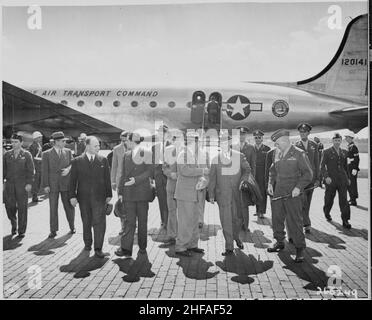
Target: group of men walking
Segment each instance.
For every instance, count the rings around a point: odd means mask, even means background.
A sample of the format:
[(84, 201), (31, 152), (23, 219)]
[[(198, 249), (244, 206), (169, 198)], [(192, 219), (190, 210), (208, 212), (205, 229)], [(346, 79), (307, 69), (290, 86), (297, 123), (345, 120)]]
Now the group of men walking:
[[(283, 249), (287, 229), (289, 242), (296, 247), (296, 262), (304, 261), (303, 250), (306, 246), (304, 233), (311, 233), (310, 207), (313, 191), (324, 183), (325, 191), (323, 212), (327, 220), (332, 220), (330, 213), (337, 190), (344, 228), (350, 228), (350, 205), (356, 205), (359, 157), (352, 132), (346, 136), (348, 151), (340, 148), (342, 138), (338, 133), (333, 136), (333, 146), (323, 151), (319, 143), (309, 140), (311, 125), (303, 123), (298, 126), (301, 140), (291, 145), (288, 130), (282, 129), (275, 132), (271, 137), (276, 146), (271, 149), (263, 143), (264, 133), (260, 130), (253, 131), (254, 145), (247, 142), (248, 128), (239, 126), (240, 145), (232, 145), (232, 136), (228, 134), (220, 135), (220, 149), (213, 158), (203, 145), (201, 137), (194, 131), (185, 135), (176, 131), (172, 132), (165, 124), (159, 128), (155, 144), (149, 149), (142, 146), (143, 137), (135, 133), (123, 131), (120, 136), (121, 143), (113, 149), (111, 165), (105, 157), (99, 155), (100, 143), (95, 136), (81, 138), (79, 155), (74, 156), (70, 149), (65, 147), (66, 139), (63, 132), (52, 133), (53, 146), (45, 151), (41, 150), (42, 135), (36, 132), (29, 152), (22, 148), (22, 136), (13, 133), (11, 140), (13, 149), (5, 152), (3, 159), (4, 199), (6, 210), (12, 226), (11, 233), (23, 238), (26, 232), (28, 195), (38, 183), (49, 196), (50, 214), (50, 238), (56, 237), (59, 228), (58, 219), (58, 202), (61, 198), (71, 234), (75, 233), (75, 207), (79, 203), (83, 227), (84, 250), (90, 251), (94, 245), (95, 255), (101, 258), (105, 256), (102, 251), (106, 226), (106, 213), (110, 211), (110, 203), (113, 190), (117, 192), (118, 199), (116, 210), (121, 220), (121, 246), (115, 253), (119, 256), (132, 256), (134, 237), (137, 228), (140, 253), (145, 253), (147, 246), (147, 223), (149, 204), (157, 194), (162, 228), (166, 233), (169, 245), (175, 245), (175, 254), (187, 256), (204, 251), (197, 246), (204, 221), (204, 211), (206, 198), (212, 205), (217, 201), (225, 244), (223, 255), (233, 254), (234, 242), (241, 250), (245, 247), (239, 237), (240, 231), (249, 232), (249, 206), (255, 205), (258, 218), (264, 218), (267, 204), (267, 195), (271, 196), (272, 226), (276, 243), (267, 251), (277, 252)], [(243, 187), (245, 183), (253, 185), (254, 197)], [(33, 191), (33, 200), (37, 200), (37, 192)], [(349, 189), (350, 203), (346, 200)]]

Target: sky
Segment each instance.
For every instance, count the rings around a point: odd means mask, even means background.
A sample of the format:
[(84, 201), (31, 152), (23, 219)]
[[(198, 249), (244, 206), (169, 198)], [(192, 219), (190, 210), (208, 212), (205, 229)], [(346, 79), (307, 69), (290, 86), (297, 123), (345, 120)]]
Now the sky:
[[(27, 7), (2, 7), (2, 79), (20, 87), (40, 86), (57, 87), (77, 87), (81, 86), (102, 87), (119, 87), (125, 84), (162, 84), (203, 82), (260, 81), (295, 81), (307, 78), (317, 73), (327, 65), (337, 50), (348, 22), (354, 17), (367, 12), (367, 2), (349, 2), (281, 3), (222, 3), (158, 5), (102, 6), (42, 6), (42, 30), (30, 30), (27, 25), (28, 18)], [(327, 22), (330, 16), (329, 7), (336, 4), (341, 8), (341, 29), (329, 29)]]

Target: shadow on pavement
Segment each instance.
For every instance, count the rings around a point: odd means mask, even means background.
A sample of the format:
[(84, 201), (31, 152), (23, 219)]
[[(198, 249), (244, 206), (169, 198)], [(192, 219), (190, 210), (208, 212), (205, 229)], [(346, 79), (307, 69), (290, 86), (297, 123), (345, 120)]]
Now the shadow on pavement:
[(314, 291), (318, 291), (317, 288), (319, 287), (322, 289), (326, 288), (327, 286), (328, 277), (324, 271), (313, 265), (319, 261), (313, 257), (322, 257), (322, 254), (316, 250), (308, 247), (306, 248), (304, 253), (305, 261), (301, 263), (295, 263), (291, 255), (295, 256), (295, 248), (287, 243), (286, 245), (286, 249), (276, 253), (285, 266), (283, 268), (290, 270), (294, 273), (301, 279), (310, 282), (303, 289)]
[(239, 250), (235, 250), (234, 254), (224, 257), (223, 261), (217, 261), (216, 265), (226, 272), (234, 273), (237, 274), (230, 279), (233, 281), (242, 284), (250, 284), (254, 282), (254, 279), (248, 275), (255, 275), (266, 272), (273, 267), (273, 261), (269, 260), (265, 261), (257, 260), (255, 256), (251, 254), (247, 256), (243, 251)]
[(251, 221), (254, 222), (259, 225), (265, 225), (270, 226), (272, 225), (272, 221), (271, 219), (264, 216), (264, 218), (257, 218), (257, 220), (255, 221)]
[(368, 207), (363, 206), (359, 205), (357, 205), (356, 208), (357, 208), (364, 211), (368, 211)]
[(211, 238), (209, 237), (215, 237), (217, 236), (217, 232), (222, 229), (220, 225), (216, 225), (212, 224), (209, 225), (205, 223), (200, 231), (200, 240), (203, 241), (207, 241)]
[(88, 251), (82, 250), (77, 257), (70, 261), (69, 264), (61, 266), (59, 270), (62, 272), (71, 273), (75, 273), (73, 277), (76, 278), (84, 278), (90, 276), (90, 272), (88, 271), (93, 271), (102, 268), (109, 259), (108, 257), (102, 258), (98, 258), (94, 256), (90, 257), (90, 252)]
[(260, 230), (255, 230), (252, 232), (242, 232), (240, 235), (240, 239), (244, 242), (250, 243), (254, 243), (254, 247), (263, 249), (268, 248), (268, 244), (267, 246), (266, 243), (271, 243), (272, 241), (264, 236), (264, 232)]
[(53, 254), (55, 252), (51, 249), (57, 249), (63, 247), (67, 245), (66, 241), (70, 239), (73, 236), (69, 233), (65, 235), (58, 238), (56, 238), (52, 239), (48, 238), (44, 240), (40, 243), (30, 247), (28, 250), (30, 252), (34, 251), (34, 255), (41, 256)]
[(134, 260), (131, 258), (120, 259), (120, 257), (112, 261), (119, 266), (119, 271), (126, 273), (122, 278), (125, 282), (139, 282), (141, 277), (151, 278), (155, 276), (155, 273), (151, 269), (152, 265), (149, 260), (147, 254), (142, 254), (138, 253), (137, 258)]
[(340, 249), (344, 250), (347, 248), (344, 246), (339, 244), (343, 243), (344, 245), (345, 241), (338, 237), (334, 235), (329, 234), (319, 230), (315, 229), (312, 226), (310, 234), (305, 234), (306, 239), (313, 241), (313, 242), (322, 243), (328, 244), (328, 247), (334, 249)]
[(332, 221), (328, 223), (330, 223), (339, 231), (343, 234), (344, 234), (351, 237), (360, 237), (364, 239), (364, 240), (368, 240), (368, 230), (364, 229), (357, 229), (352, 227), (351, 229), (346, 229), (340, 224), (336, 222)]
[(13, 235), (9, 235), (4, 237), (3, 238), (3, 251), (12, 250), (13, 250), (21, 246), (22, 244), (20, 243), (22, 240), (23, 239), (16, 237), (11, 236)]
[(180, 256), (175, 254), (174, 248), (170, 248), (166, 253), (169, 257), (174, 258), (178, 258), (179, 260), (177, 263), (182, 269), (183, 272), (186, 277), (191, 279), (202, 280), (209, 279), (215, 277), (220, 271), (210, 272), (209, 273), (208, 269), (213, 266), (213, 263), (207, 261), (202, 258), (203, 254), (193, 253), (191, 257), (186, 257)]

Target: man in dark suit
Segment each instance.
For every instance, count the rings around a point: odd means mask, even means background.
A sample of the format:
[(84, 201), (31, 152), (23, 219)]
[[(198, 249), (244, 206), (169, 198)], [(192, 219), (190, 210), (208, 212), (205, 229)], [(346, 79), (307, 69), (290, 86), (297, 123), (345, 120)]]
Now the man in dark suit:
[(347, 169), (347, 151), (340, 148), (342, 138), (339, 133), (335, 133), (332, 140), (333, 146), (324, 150), (321, 162), (321, 175), (324, 179), (326, 190), (325, 189), (324, 205), (323, 209), (325, 216), (328, 221), (332, 220), (330, 213), (331, 211), (336, 193), (338, 190), (339, 205), (341, 212), (341, 216), (343, 223), (343, 227), (347, 229), (352, 228), (349, 222), (350, 216), (350, 207), (347, 198), (347, 189), (350, 182), (349, 173)]
[(69, 225), (71, 234), (75, 233), (74, 221), (75, 217), (75, 211), (69, 202), (68, 193), (71, 166), (71, 162), (73, 157), (70, 149), (65, 148), (65, 137), (63, 132), (56, 132), (52, 134), (52, 138), (54, 141), (54, 147), (42, 153), (42, 186), (45, 192), (49, 193), (50, 215), (50, 238), (54, 238), (57, 234), (58, 228), (58, 205), (59, 195), (61, 195), (63, 205)]
[(98, 154), (100, 147), (98, 139), (93, 136), (88, 136), (86, 140), (86, 152), (72, 161), (71, 178), (69, 191), (70, 193), (70, 203), (74, 206), (79, 203), (83, 226), (83, 237), (85, 245), (85, 250), (90, 251), (93, 242), (92, 235), (92, 229), (93, 227), (95, 256), (103, 259), (105, 255), (102, 251), (106, 226), (106, 219), (105, 206), (111, 201), (112, 195), (109, 164), (106, 158)]
[(33, 142), (30, 147), (29, 151), (32, 155), (35, 168), (35, 176), (34, 181), (32, 187), (32, 202), (36, 203), (39, 202), (38, 195), (39, 190), (41, 185), (41, 165), (42, 157), (41, 159), (42, 151), (42, 140), (43, 136), (42, 135), (39, 131), (35, 131), (33, 134)]
[(139, 253), (146, 254), (147, 242), (147, 225), (149, 202), (153, 201), (153, 194), (150, 181), (153, 173), (152, 158), (151, 153), (140, 146), (140, 144), (144, 139), (136, 133), (130, 133), (127, 145), (129, 150), (124, 155), (120, 180), (118, 188), (119, 200), (124, 202), (124, 209), (126, 213), (125, 217), (124, 230), (121, 240), (121, 247), (114, 253), (119, 256), (132, 256), (134, 237), (137, 221), (138, 219), (138, 237)]
[[(248, 143), (247, 138), (249, 131), (248, 127), (237, 127), (240, 132), (240, 148), (237, 149), (244, 155), (250, 166), (252, 175), (255, 176), (256, 168), (256, 160), (254, 148), (253, 144)], [(242, 225), (243, 230), (249, 231), (249, 208), (246, 197), (242, 196), (241, 199), (241, 208), (238, 212), (241, 220), (243, 222)]]
[(351, 182), (348, 188), (350, 199), (349, 204), (352, 206), (356, 206), (357, 202), (356, 200), (358, 197), (357, 178), (359, 170), (360, 172), (359, 165), (360, 160), (359, 155), (359, 151), (357, 147), (354, 142), (354, 137), (355, 137), (354, 133), (351, 131), (345, 135), (345, 139), (348, 143), (347, 158), (348, 170), (350, 181)]
[(260, 130), (254, 130), (253, 134), (255, 141), (254, 150), (256, 167), (255, 174), (255, 178), (260, 190), (262, 196), (262, 200), (258, 202), (256, 206), (256, 210), (258, 218), (264, 218), (264, 214), (266, 213), (267, 195), (266, 191), (267, 187), (265, 178), (266, 170), (265, 166), (266, 164), (266, 159), (267, 153), (271, 150), (267, 145), (263, 144), (263, 139), (264, 133)]
[(319, 172), (320, 170), (318, 146), (315, 142), (308, 139), (312, 126), (306, 123), (300, 123), (297, 128), (300, 134), (301, 140), (296, 142), (294, 145), (305, 152), (309, 161), (310, 166), (313, 172), (313, 178), (311, 182), (305, 189), (303, 196), (303, 221), (304, 225), (305, 233), (310, 233), (311, 220), (309, 214), (312, 197), (314, 188), (319, 186)]

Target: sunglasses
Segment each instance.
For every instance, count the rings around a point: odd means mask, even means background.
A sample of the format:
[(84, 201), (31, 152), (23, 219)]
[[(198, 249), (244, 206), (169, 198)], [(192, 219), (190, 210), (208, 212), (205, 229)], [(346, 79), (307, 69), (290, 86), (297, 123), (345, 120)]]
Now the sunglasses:
[(254, 139), (261, 139), (263, 138), (259, 136), (255, 136)]

